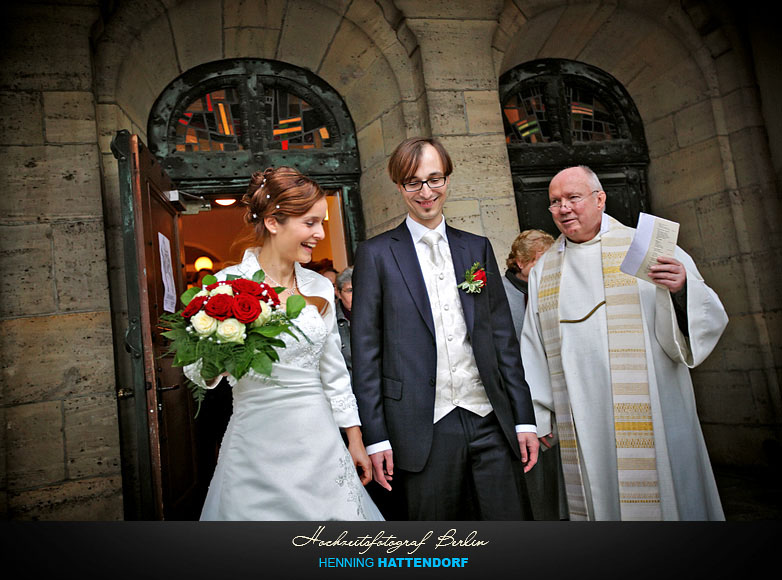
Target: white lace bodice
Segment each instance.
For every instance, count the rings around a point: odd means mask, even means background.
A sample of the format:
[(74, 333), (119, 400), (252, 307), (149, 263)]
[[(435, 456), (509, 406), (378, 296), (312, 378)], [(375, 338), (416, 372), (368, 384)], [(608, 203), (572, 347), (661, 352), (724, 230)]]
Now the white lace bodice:
[(286, 343), (286, 348), (277, 350), (280, 357), (280, 363), (301, 368), (318, 370), (328, 332), (323, 319), (314, 305), (307, 305), (293, 322), (303, 332), (306, 338), (302, 337), (296, 329), (292, 329), (297, 338), (285, 333), (279, 336)]

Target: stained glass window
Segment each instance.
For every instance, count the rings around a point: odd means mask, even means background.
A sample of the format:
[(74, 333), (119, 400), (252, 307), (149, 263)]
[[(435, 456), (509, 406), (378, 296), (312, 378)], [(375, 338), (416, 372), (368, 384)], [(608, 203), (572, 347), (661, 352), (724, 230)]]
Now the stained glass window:
[(331, 137), (324, 121), (320, 113), (304, 100), (278, 88), (267, 88), (264, 96), (266, 108), (266, 116), (270, 123), (272, 133), (270, 142), (271, 148), (284, 150), (295, 149), (307, 149), (327, 147), (331, 145)]
[(543, 143), (551, 141), (551, 134), (547, 112), (540, 87), (531, 86), (513, 95), (506, 101), (503, 111), (508, 124), (510, 125), (511, 131), (506, 133), (506, 142), (511, 143)]
[(619, 132), (613, 116), (603, 103), (597, 99), (591, 91), (569, 85), (566, 89), (568, 99), (570, 118), (570, 126), (573, 142), (607, 141), (619, 138)]
[(196, 99), (189, 104), (182, 116), (178, 119), (176, 135), (176, 150), (184, 152), (203, 151), (234, 151), (244, 149), (241, 142), (241, 123), (239, 107), (239, 98), (237, 92), (233, 87), (208, 93)]

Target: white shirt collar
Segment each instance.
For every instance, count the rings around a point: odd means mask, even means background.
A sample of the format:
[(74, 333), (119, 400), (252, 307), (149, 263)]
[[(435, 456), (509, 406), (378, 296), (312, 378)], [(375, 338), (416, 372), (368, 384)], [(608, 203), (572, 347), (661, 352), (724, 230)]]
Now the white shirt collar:
[[(419, 223), (411, 218), (408, 213), (406, 220), (406, 224), (411, 234), (414, 244), (417, 244), (426, 233), (430, 231), (428, 227)], [(440, 221), (439, 225), (432, 229), (440, 233), (443, 240), (447, 242), (445, 223), (445, 219), (443, 215), (443, 219)]]

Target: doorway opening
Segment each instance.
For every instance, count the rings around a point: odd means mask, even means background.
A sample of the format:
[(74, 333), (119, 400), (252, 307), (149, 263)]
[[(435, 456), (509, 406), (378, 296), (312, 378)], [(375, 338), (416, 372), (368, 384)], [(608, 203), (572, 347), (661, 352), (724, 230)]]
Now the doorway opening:
[[(205, 198), (198, 205), (200, 209), (208, 207), (208, 210), (195, 213), (182, 213), (182, 227), (185, 256), (185, 273), (186, 287), (200, 284), (201, 278), (207, 274), (212, 274), (230, 265), (240, 262), (245, 247), (236, 243), (236, 239), (249, 239), (252, 230), (244, 221), (245, 208), (232, 197), (216, 197), (212, 199)], [(327, 215), (323, 225), (325, 237), (313, 250), (312, 264), (330, 264), (339, 273), (349, 266), (345, 223), (342, 211), (342, 191), (338, 189), (326, 189)]]

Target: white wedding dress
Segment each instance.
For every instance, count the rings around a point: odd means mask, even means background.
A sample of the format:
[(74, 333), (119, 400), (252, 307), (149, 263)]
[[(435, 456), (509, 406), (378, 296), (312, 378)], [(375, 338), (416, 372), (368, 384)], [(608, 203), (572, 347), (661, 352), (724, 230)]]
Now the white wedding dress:
[(321, 377), (321, 359), (329, 332), (316, 307), (308, 304), (295, 322), (311, 341), (282, 334), (287, 348), (279, 349), (280, 361), (274, 364), (272, 377), (265, 377), (251, 371), (238, 381), (229, 376), (233, 389), (233, 412), (221, 445), (218, 462), (208, 492), (200, 520), (383, 520), (382, 516), (362, 485), (333, 416), (346, 410), (332, 407), (355, 405), (352, 393), (331, 399), (325, 393)]

